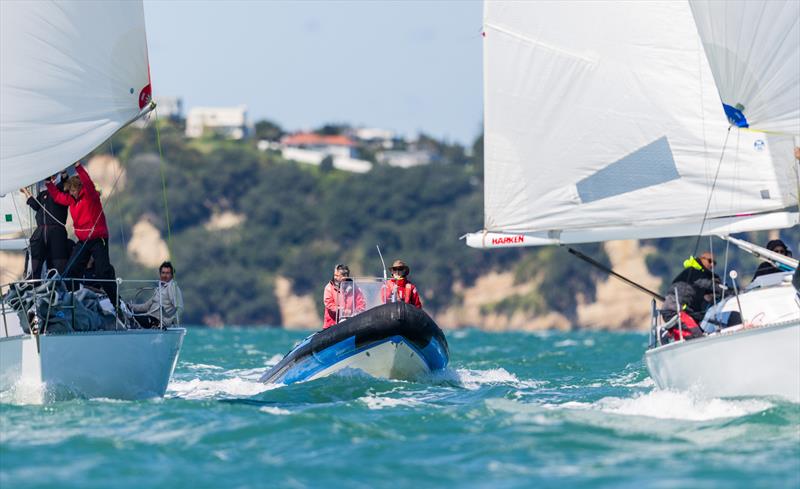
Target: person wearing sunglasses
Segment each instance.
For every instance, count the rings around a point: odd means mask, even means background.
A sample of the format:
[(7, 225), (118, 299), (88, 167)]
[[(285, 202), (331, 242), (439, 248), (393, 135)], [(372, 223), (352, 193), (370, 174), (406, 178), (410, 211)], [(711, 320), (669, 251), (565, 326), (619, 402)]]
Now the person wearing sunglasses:
[[(753, 280), (760, 276), (776, 273), (781, 273), (786, 271), (768, 261), (762, 261), (754, 273)], [(792, 257), (792, 252), (781, 239), (776, 239), (768, 242), (766, 248), (771, 251), (781, 254), (785, 256)]]
[(684, 263), (684, 270), (679, 273), (671, 283), (665, 294), (665, 299), (662, 309), (662, 316), (667, 322), (677, 314), (681, 315), (682, 328), (674, 327), (669, 332), (674, 340), (694, 338), (703, 334), (699, 326), (707, 308), (722, 296), (722, 282), (719, 276), (713, 272), (716, 262), (711, 251), (705, 251), (698, 257), (690, 256)]
[(408, 280), (408, 276), (410, 272), (409, 266), (403, 260), (395, 260), (389, 270), (392, 276), (387, 282), (382, 294), (384, 302), (405, 302), (414, 306), (420, 309), (422, 308), (422, 302), (418, 291), (415, 285)]

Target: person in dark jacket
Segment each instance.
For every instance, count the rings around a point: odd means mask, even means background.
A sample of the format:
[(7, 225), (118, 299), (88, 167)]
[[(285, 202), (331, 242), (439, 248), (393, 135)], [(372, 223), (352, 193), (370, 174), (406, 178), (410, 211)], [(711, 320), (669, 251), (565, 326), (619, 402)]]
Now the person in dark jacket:
[[(768, 261), (762, 261), (759, 265), (753, 277), (753, 280), (760, 276), (776, 273), (780, 273), (785, 271)], [(771, 251), (790, 257), (792, 256), (791, 250), (787, 247), (783, 241), (779, 239), (768, 241), (766, 248)]]
[[(65, 226), (67, 215), (67, 207), (58, 203), (50, 196), (49, 192), (43, 191), (34, 196), (30, 190), (26, 188), (19, 189), (27, 198), (27, 205), (34, 210), (37, 227), (32, 234), (29, 240), (31, 279), (40, 279), (42, 275), (42, 268), (46, 262), (48, 269), (55, 269), (62, 275), (72, 250), (72, 241), (68, 238)], [(57, 184), (57, 188), (63, 192), (63, 180)]]
[(680, 312), (685, 331), (683, 338), (687, 339), (701, 335), (702, 331), (699, 327), (706, 310), (722, 293), (722, 280), (711, 271), (716, 263), (711, 252), (706, 251), (701, 254), (699, 258), (691, 257), (684, 261), (684, 270), (675, 277), (665, 295), (665, 300), (661, 316), (667, 321)]
[[(75, 234), (79, 241), (75, 246), (65, 274), (69, 278), (82, 278), (90, 257), (94, 258), (95, 275), (99, 279), (114, 279), (115, 275), (110, 262), (108, 245), (109, 233), (100, 197), (91, 178), (79, 161), (75, 166), (77, 177), (70, 177), (64, 185), (64, 191), (59, 190), (52, 181), (47, 183), (48, 192), (55, 202), (68, 206), (73, 223)], [(112, 303), (116, 303), (116, 284), (111, 282), (102, 282), (104, 289)]]

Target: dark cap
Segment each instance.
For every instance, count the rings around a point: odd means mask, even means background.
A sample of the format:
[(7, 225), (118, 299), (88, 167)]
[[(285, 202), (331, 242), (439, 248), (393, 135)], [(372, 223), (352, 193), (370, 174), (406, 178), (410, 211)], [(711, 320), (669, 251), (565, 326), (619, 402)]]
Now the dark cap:
[(789, 249), (783, 241), (779, 239), (775, 239), (770, 241), (769, 241), (766, 246), (767, 250), (774, 251), (777, 247), (782, 247), (787, 250)]

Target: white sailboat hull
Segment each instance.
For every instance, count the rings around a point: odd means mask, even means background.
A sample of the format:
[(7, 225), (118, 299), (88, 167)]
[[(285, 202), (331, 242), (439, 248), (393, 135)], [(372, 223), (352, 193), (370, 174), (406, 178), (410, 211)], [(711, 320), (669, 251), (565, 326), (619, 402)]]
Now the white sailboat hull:
[(37, 337), (25, 334), (0, 338), (0, 391), (10, 396), (14, 402), (37, 403), (76, 397), (133, 400), (162, 397), (175, 367), (186, 329), (182, 328), (171, 328), (167, 330), (137, 330), (78, 333), (55, 335), (41, 335)]
[(661, 389), (688, 390), (699, 393), (706, 397), (768, 396), (780, 397), (800, 403), (800, 320), (787, 323), (761, 327), (740, 331), (730, 334), (720, 334), (687, 341), (668, 344), (645, 352), (645, 359), (650, 375)]
[(403, 341), (388, 341), (351, 356), (313, 375), (309, 380), (325, 377), (345, 369), (360, 370), (374, 377), (407, 380), (413, 380), (430, 373), (427, 364), (417, 351)]

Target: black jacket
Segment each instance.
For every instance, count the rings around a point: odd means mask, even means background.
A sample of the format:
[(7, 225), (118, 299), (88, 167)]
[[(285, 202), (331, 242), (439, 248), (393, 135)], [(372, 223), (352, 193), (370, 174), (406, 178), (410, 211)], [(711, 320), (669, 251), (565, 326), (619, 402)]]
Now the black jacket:
[[(705, 268), (699, 270), (692, 267), (684, 269), (672, 282), (667, 294), (674, 294), (674, 286), (679, 283), (688, 284), (693, 292), (693, 297), (679, 297), (680, 301), (686, 304), (688, 308), (695, 312), (704, 312), (708, 304), (703, 297), (708, 294), (715, 294), (719, 297), (722, 293), (720, 277)], [(681, 295), (681, 289), (678, 294)]]
[(782, 272), (782, 270), (778, 268), (769, 262), (763, 262), (759, 264), (759, 265), (753, 277), (753, 281), (759, 276)]
[[(39, 192), (38, 197), (30, 197), (27, 201), (27, 205), (33, 209), (36, 213), (35, 217), (37, 226), (47, 225), (48, 226), (64, 226), (67, 218), (68, 207), (59, 204), (54, 201), (47, 191)], [(63, 183), (59, 183), (57, 188), (63, 192)]]

